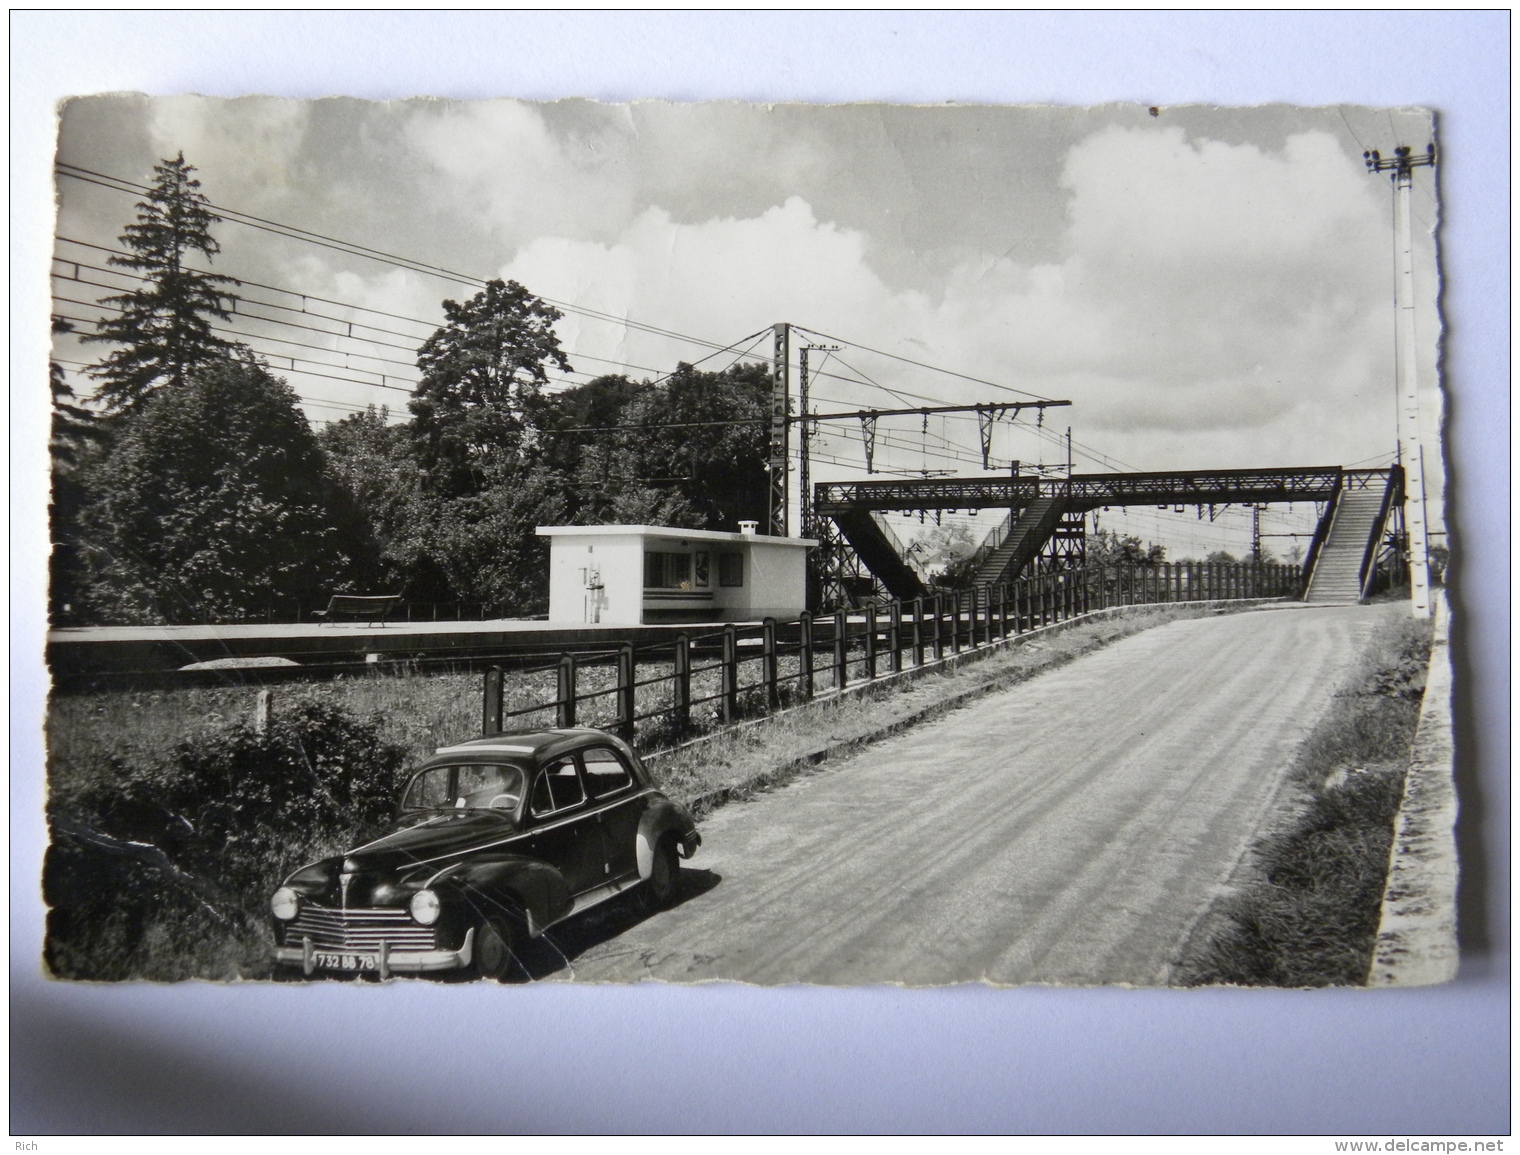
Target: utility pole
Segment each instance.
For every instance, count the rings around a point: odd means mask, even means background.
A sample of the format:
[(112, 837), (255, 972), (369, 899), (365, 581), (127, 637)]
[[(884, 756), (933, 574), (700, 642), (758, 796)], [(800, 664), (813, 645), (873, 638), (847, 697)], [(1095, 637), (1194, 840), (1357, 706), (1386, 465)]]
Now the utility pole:
[(809, 355), (811, 351), (839, 352), (841, 345), (804, 344), (800, 347), (798, 357), (798, 386), (800, 434), (799, 447), (799, 484), (800, 494), (799, 511), (800, 533), (805, 537), (817, 537), (813, 514), (810, 474), (810, 440), (812, 427), (809, 417)]
[(788, 439), (790, 395), (790, 324), (783, 322), (774, 324), (773, 389), (771, 411), (768, 466), (769, 488), (768, 533), (775, 536), (788, 536)]
[(1405, 516), (1410, 542), (1411, 607), (1414, 618), (1427, 618), (1431, 615), (1428, 558), (1428, 533), (1426, 520), (1416, 342), (1411, 213), (1412, 169), (1436, 164), (1434, 144), (1429, 144), (1424, 155), (1415, 155), (1409, 146), (1398, 146), (1392, 159), (1383, 159), (1376, 150), (1363, 154), (1369, 172), (1390, 172), (1394, 195), (1395, 248), (1396, 252), (1395, 307), (1396, 312), (1395, 351), (1398, 398), (1400, 453), (1406, 476)]

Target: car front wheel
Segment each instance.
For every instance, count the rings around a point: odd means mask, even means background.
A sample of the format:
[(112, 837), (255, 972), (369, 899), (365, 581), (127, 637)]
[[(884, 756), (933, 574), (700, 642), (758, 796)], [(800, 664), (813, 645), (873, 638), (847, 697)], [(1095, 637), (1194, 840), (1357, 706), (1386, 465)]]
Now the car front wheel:
[(667, 839), (659, 845), (655, 853), (650, 876), (647, 882), (647, 894), (651, 905), (656, 909), (665, 907), (674, 900), (679, 884), (680, 860), (673, 840)]
[(505, 979), (512, 964), (514, 937), (511, 925), (507, 918), (501, 915), (491, 915), (482, 920), (477, 928), (474, 946), (473, 970), (479, 978), (498, 981)]

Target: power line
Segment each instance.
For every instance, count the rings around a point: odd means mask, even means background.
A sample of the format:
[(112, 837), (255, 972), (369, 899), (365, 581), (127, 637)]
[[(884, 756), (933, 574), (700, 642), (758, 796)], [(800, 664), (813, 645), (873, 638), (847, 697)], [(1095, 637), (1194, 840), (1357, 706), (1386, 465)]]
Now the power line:
[[(362, 245), (222, 206), (208, 200), (207, 205), (230, 222), (252, 227), (297, 240), (462, 284), (480, 287), (487, 283), (483, 279)], [(721, 353), (733, 348), (686, 334), (547, 297), (539, 298), (564, 311), (660, 336), (703, 346)], [(58, 161), (54, 168), (59, 174), (120, 192), (144, 194), (151, 192), (150, 186)], [(1031, 398), (1037, 395), (835, 337), (799, 326), (805, 332), (912, 365)], [(877, 384), (877, 388), (893, 391)]]
[[(353, 310), (366, 312), (432, 329), (438, 328), (440, 323), (393, 313), (372, 307), (357, 305), (306, 292), (287, 289), (242, 278), (237, 278), (239, 286), (251, 286)], [(126, 250), (58, 235), (55, 240), (93, 249), (115, 256), (133, 256)], [(68, 257), (54, 256), (54, 261), (80, 266), (125, 277), (147, 279), (138, 274), (121, 271), (120, 266), (104, 267), (85, 264)], [(322, 314), (312, 314), (318, 316), (326, 316)]]
[(883, 351), (833, 335), (828, 334), (802, 326), (795, 326), (810, 335), (843, 344), (908, 364), (1023, 396), (1040, 400), (1038, 395), (972, 376), (914, 360), (900, 355)]
[[(205, 205), (228, 221), (307, 243), (457, 283), (479, 288), (488, 284), (487, 280), (362, 245), (222, 206), (208, 200)], [(540, 299), (566, 312), (675, 340), (710, 348), (725, 349), (711, 341), (601, 311), (539, 295)], [(63, 162), (56, 162), (55, 169), (59, 174), (119, 192), (142, 195), (151, 192), (151, 187)]]
[[(418, 272), (466, 285), (481, 286), (487, 283), (480, 278), (344, 240), (215, 204), (207, 200), (208, 206), (230, 222), (261, 229), (287, 238), (314, 244), (340, 252), (381, 262), (409, 271)], [(339, 340), (346, 339), (364, 341), (373, 345), (401, 350), (406, 347), (373, 338), (353, 335), (353, 326), (390, 336), (392, 331), (350, 320), (312, 312), (304, 307), (306, 301), (313, 300), (347, 309), (366, 312), (426, 327), (430, 322), (363, 306), (358, 306), (313, 294), (302, 293), (249, 280), (244, 284), (300, 298), (304, 306), (299, 310), (273, 302), (244, 297), (243, 301), (253, 307), (290, 312), (344, 326), (348, 332), (340, 333), (307, 324), (242, 311), (237, 314), (260, 323), (289, 325)], [(764, 335), (764, 330), (726, 346), (685, 334), (546, 297), (544, 301), (573, 314), (610, 322), (655, 335), (699, 345), (714, 350), (695, 364), (735, 349), (746, 341), (752, 341)], [(981, 384), (1010, 393), (1037, 399), (1037, 395), (877, 349), (799, 326), (803, 331), (871, 353), (921, 368)], [(59, 161), (56, 167), (60, 175), (67, 176), (119, 192), (147, 194), (152, 190), (148, 186)], [(863, 381), (822, 373), (817, 375), (874, 387), (902, 400), (914, 395), (929, 400), (935, 399), (884, 386), (853, 366), (846, 364), (846, 368), (860, 375)], [(122, 254), (123, 250), (118, 250), (73, 238), (59, 237), (61, 241), (94, 249), (102, 252)], [(570, 355), (646, 372), (655, 370), (583, 354)], [(80, 263), (65, 258), (57, 258), (76, 267), (75, 279), (102, 288), (115, 289), (119, 286), (86, 281), (77, 276)], [(292, 357), (288, 354), (271, 354), (292, 362), (291, 373), (306, 372), (294, 367), (298, 359), (332, 368), (326, 363)], [(382, 384), (385, 375), (361, 368), (358, 372), (370, 372), (382, 377), (381, 385), (347, 378), (334, 378), (372, 387), (398, 388)], [(299, 347), (301, 343), (284, 341), (280, 338), (237, 333), (250, 339), (262, 339), (285, 343)], [(747, 350), (736, 354), (730, 365), (752, 353)], [(367, 355), (332, 349), (345, 357)], [(132, 275), (106, 269), (98, 269), (102, 272), (127, 277)], [(87, 307), (87, 303), (60, 298)], [(387, 359), (378, 356), (367, 359), (382, 361)], [(671, 373), (653, 383), (669, 379)]]
[[(239, 281), (243, 285), (250, 285), (304, 300), (315, 300), (360, 312), (368, 312), (438, 330), (441, 325), (380, 310), (270, 285), (249, 281)], [(294, 326), (339, 339), (351, 339), (403, 351), (416, 352), (416, 347), (401, 345), (343, 332), (339, 332), (275, 317), (264, 317), (238, 309), (234, 306), (231, 311), (240, 316), (267, 323)], [(146, 276), (93, 265), (66, 257), (55, 257), (53, 261), (75, 267), (76, 276), (54, 273), (54, 277), (92, 286), (120, 291), (127, 287), (88, 280), (77, 275), (77, 270), (84, 269), (143, 282), (149, 280)], [(343, 318), (282, 305), (239, 294), (236, 304), (245, 304), (284, 311), (348, 326), (357, 325), (361, 328), (392, 335), (388, 330)], [(566, 355), (577, 360), (592, 361), (647, 373), (660, 373), (654, 368), (573, 351), (566, 351)], [(383, 358), (372, 358), (415, 367), (415, 361), (401, 362)], [(715, 356), (733, 346), (729, 346), (708, 355)], [(70, 301), (77, 304), (90, 304), (85, 302)]]

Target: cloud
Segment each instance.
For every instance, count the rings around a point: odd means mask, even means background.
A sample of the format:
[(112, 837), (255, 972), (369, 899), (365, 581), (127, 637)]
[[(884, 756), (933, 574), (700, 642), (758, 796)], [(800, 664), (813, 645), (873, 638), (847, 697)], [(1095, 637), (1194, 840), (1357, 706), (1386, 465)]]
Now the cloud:
[[(932, 290), (889, 284), (872, 266), (881, 238), (825, 218), (801, 195), (733, 216), (638, 203), (624, 110), (595, 106), (541, 108), (504, 102), (474, 105), (407, 105), (407, 163), (432, 173), (441, 217), (465, 233), (491, 237), (499, 261), (480, 270), (520, 281), (541, 297), (726, 345), (781, 320), (1075, 405), (1051, 417), (1116, 460), (1154, 469), (1347, 463), (1387, 453), (1392, 443), (1391, 320), (1386, 195), (1331, 136), (1317, 131), (1288, 136), (1278, 148), (1187, 137), (1179, 128), (1109, 126), (1077, 140), (1060, 167), (1066, 219), (1045, 263), (1029, 263), (989, 253), (964, 253)], [(568, 309), (557, 330), (577, 370), (651, 376), (712, 350)], [(848, 407), (888, 402), (877, 388), (837, 379), (867, 375), (908, 399), (958, 404), (1004, 396), (983, 385), (848, 348), (835, 356), (813, 393)], [(299, 273), (303, 285), (332, 285), (332, 295), (411, 316), (434, 317), (439, 286), (411, 275), (345, 276), (340, 286), (317, 259)], [(1050, 454), (1003, 432), (998, 456)], [(897, 430), (899, 446), (917, 441), (920, 428)], [(972, 424), (957, 435), (968, 451), (976, 445)]]
[(539, 107), (514, 101), (490, 101), (465, 104), (421, 102), (411, 105), (402, 138), (433, 171), (429, 194), (513, 247), (532, 237), (548, 234), (587, 237), (615, 234), (633, 216), (632, 195), (626, 160), (628, 109), (624, 106), (595, 106), (604, 123), (591, 123), (575, 131), (551, 132)]
[(238, 173), (237, 190), (243, 208), (250, 199), (262, 204), (270, 204), (301, 188), (299, 159), (312, 106), (308, 101), (262, 97), (221, 99), (186, 96), (157, 99), (151, 103), (149, 129), (156, 156), (171, 157), (183, 150), (187, 160), (203, 172)]
[[(992, 257), (968, 258), (953, 270), (940, 295), (890, 288), (870, 269), (870, 237), (822, 220), (797, 196), (754, 217), (682, 223), (656, 207), (638, 214), (610, 244), (559, 236), (533, 240), (500, 270), (541, 294), (724, 342), (782, 319), (1040, 394), (1073, 399), (1072, 423), (1152, 465), (1288, 464), (1305, 452), (1315, 461), (1351, 460), (1384, 450), (1392, 432), (1376, 396), (1389, 374), (1388, 239), (1373, 185), (1326, 134), (1291, 136), (1280, 151), (1185, 139), (1180, 130), (1107, 129), (1082, 140), (1068, 155), (1062, 179), (1070, 197), (1061, 262), (1031, 266)], [(664, 368), (691, 349), (571, 316), (560, 324), (569, 348)], [(987, 399), (987, 388), (860, 354), (846, 354), (877, 380), (948, 401)], [(852, 401), (882, 403), (881, 393), (834, 385)]]

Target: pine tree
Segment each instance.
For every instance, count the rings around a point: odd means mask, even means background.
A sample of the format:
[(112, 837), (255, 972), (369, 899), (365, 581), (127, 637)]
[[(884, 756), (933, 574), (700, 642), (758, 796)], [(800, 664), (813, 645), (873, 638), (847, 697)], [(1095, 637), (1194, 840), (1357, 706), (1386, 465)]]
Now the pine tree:
[[(55, 474), (74, 470), (87, 450), (103, 440), (105, 432), (95, 413), (75, 403), (75, 394), (67, 382), (63, 368), (57, 361), (49, 361), (49, 379), (53, 403), (50, 444)], [(54, 316), (52, 320), (52, 333), (57, 334), (73, 333), (73, 325), (65, 318)]]
[(132, 411), (161, 384), (182, 383), (194, 368), (228, 356), (237, 346), (212, 333), (209, 317), (227, 320), (237, 298), (218, 286), (239, 283), (232, 278), (188, 267), (185, 257), (197, 251), (209, 262), (220, 249), (209, 228), (222, 219), (213, 213), (182, 153), (155, 166), (155, 181), (145, 200), (138, 203), (138, 221), (127, 226), (119, 239), (130, 255), (109, 257), (109, 263), (140, 273), (142, 282), (138, 289), (102, 299), (101, 305), (118, 307), (118, 315), (97, 321), (95, 333), (84, 336), (85, 341), (111, 341), (122, 346), (89, 370), (100, 382), (99, 399), (110, 412)]

